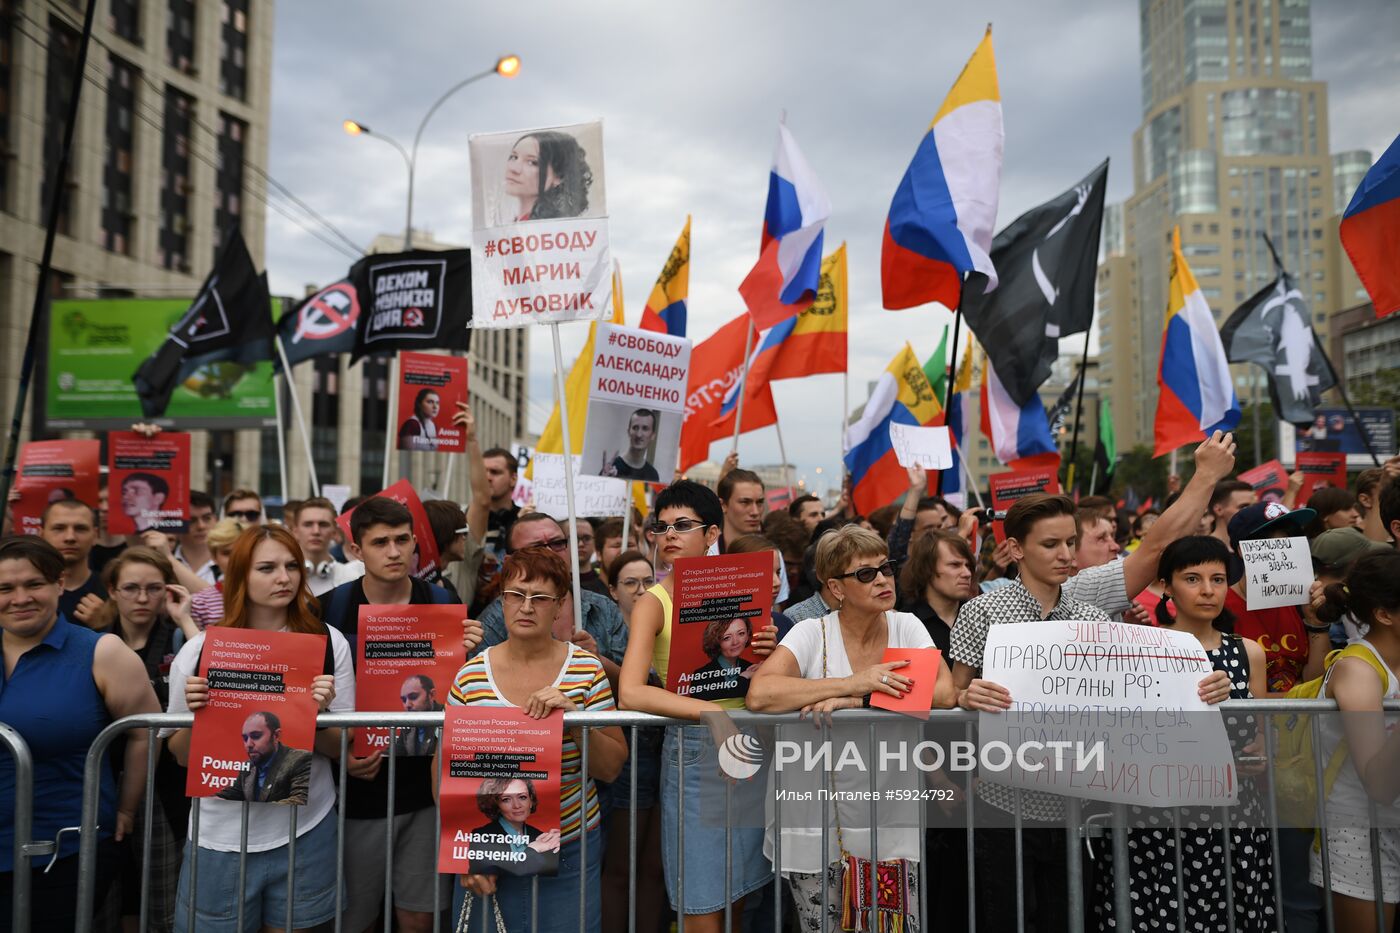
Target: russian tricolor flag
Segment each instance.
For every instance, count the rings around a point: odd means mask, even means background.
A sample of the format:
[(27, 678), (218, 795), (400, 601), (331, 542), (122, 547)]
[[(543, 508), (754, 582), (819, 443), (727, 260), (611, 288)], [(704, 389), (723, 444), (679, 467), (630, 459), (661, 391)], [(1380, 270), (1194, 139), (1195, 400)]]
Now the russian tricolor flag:
[(890, 438), (889, 427), (891, 423), (927, 426), (937, 424), (942, 413), (918, 359), (907, 343), (879, 378), (858, 422), (848, 429), (845, 465), (851, 478), (853, 502), (860, 513), (866, 514), (891, 502), (908, 488), (907, 470), (899, 464)]
[(936, 301), (951, 309), (957, 309), (964, 274), (976, 270), (988, 275), (987, 292), (997, 288), (997, 276), (989, 255), (997, 212), (1004, 137), (1000, 99), (990, 27), (932, 121), (893, 198), (884, 235), (881, 267), (883, 303), (886, 309), (902, 309)]
[(686, 335), (687, 317), (691, 219), (688, 215), (685, 226), (667, 260), (656, 282), (644, 308), (640, 325), (640, 329), (682, 337)]
[(1340, 225), (1340, 239), (1358, 275), (1370, 296), (1378, 318), (1400, 310), (1400, 137), (1396, 138), (1378, 161), (1367, 173), (1348, 205)]
[(1024, 406), (1017, 405), (1005, 389), (989, 359), (985, 360), (981, 393), (982, 431), (991, 444), (999, 461), (1014, 470), (1058, 466), (1060, 459), (1059, 452), (1043, 405), (1038, 394), (1033, 394)]
[(1158, 377), (1159, 395), (1154, 426), (1154, 456), (1160, 456), (1186, 444), (1197, 443), (1217, 430), (1230, 431), (1240, 422), (1241, 411), (1232, 380), (1226, 354), (1211, 311), (1181, 251), (1179, 228), (1174, 228), (1172, 236), (1172, 266), (1167, 314), (1163, 335)]
[(828, 196), (785, 125), (781, 123), (770, 177), (760, 258), (739, 288), (757, 330), (763, 331), (799, 313), (815, 299), (819, 283), (824, 225), (832, 212)]

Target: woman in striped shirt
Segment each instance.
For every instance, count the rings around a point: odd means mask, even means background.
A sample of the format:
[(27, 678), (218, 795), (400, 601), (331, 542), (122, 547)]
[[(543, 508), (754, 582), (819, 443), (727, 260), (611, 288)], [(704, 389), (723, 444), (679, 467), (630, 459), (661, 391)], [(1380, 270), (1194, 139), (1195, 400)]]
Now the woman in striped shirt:
[[(448, 703), (458, 705), (519, 708), (538, 720), (561, 711), (603, 711), (615, 709), (613, 694), (599, 658), (575, 645), (552, 637), (552, 627), (561, 602), (572, 581), (562, 558), (545, 547), (530, 547), (512, 553), (501, 568), (502, 596), (507, 639), (470, 659), (458, 672)], [(587, 732), (589, 775), (581, 775), (583, 731), (580, 726), (565, 730), (561, 757), (560, 828), (558, 835), (543, 833), (534, 841), (559, 842), (558, 875), (538, 878), (538, 913), (532, 918), (533, 877), (470, 874), (454, 890), (454, 916), (459, 916), (468, 892), (478, 895), (493, 894), (507, 931), (600, 931), (600, 868), (603, 854), (598, 800), (592, 780), (613, 781), (627, 758), (627, 747), (619, 727), (595, 728)], [(471, 919), (472, 931), (495, 930), (486, 918), (488, 910), (476, 910)], [(585, 924), (579, 922), (580, 886), (584, 887)]]

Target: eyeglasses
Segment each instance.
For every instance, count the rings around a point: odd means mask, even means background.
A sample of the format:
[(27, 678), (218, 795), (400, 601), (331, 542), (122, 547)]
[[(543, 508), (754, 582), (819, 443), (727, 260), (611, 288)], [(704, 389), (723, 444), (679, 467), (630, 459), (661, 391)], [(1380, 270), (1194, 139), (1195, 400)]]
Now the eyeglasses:
[(255, 523), (259, 521), (262, 513), (258, 510), (239, 510), (226, 512), (226, 517), (230, 517), (240, 519), (251, 523)]
[(853, 577), (862, 584), (868, 584), (874, 581), (877, 575), (882, 575), (893, 580), (896, 573), (895, 562), (888, 560), (877, 567), (861, 567), (854, 571), (837, 575), (838, 579)]
[(505, 607), (514, 610), (527, 606), (534, 607), (536, 600), (543, 601), (537, 611), (546, 611), (557, 610), (563, 597), (546, 594), (528, 594), (514, 590), (503, 590), (501, 595)]
[(133, 600), (138, 598), (143, 594), (153, 600), (158, 598), (164, 594), (166, 589), (164, 584), (141, 585), (137, 584), (127, 584), (117, 588), (116, 592), (124, 598)]
[(555, 552), (560, 553), (566, 552), (569, 546), (569, 542), (567, 538), (558, 538), (543, 542), (539, 542), (512, 549), (508, 549), (507, 553), (510, 554), (531, 547), (546, 547)]
[(618, 586), (623, 589), (634, 592), (647, 590), (655, 584), (655, 577), (645, 577), (647, 578), (627, 579), (619, 581)]
[(685, 534), (706, 528), (706, 523), (685, 518), (682, 518), (669, 525), (661, 522), (653, 522), (646, 527), (647, 535), (654, 538), (662, 537), (674, 530), (678, 534)]

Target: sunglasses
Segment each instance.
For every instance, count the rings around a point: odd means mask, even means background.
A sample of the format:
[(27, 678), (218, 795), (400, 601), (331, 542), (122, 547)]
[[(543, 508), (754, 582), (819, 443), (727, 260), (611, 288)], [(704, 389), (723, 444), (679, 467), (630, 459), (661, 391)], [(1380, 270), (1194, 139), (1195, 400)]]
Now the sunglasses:
[(237, 511), (228, 511), (225, 516), (243, 520), (247, 522), (258, 522), (261, 516), (261, 512), (257, 510), (241, 510)]
[(874, 567), (861, 567), (854, 571), (837, 575), (838, 579), (853, 577), (862, 584), (868, 584), (874, 581), (877, 575), (882, 575), (893, 580), (896, 573), (895, 563), (890, 559), (878, 566)]
[(566, 552), (569, 547), (569, 540), (566, 538), (557, 538), (544, 542), (540, 542), (520, 548), (508, 549), (507, 553), (512, 554), (517, 551), (526, 549), (528, 547), (546, 547), (555, 552), (560, 553)]

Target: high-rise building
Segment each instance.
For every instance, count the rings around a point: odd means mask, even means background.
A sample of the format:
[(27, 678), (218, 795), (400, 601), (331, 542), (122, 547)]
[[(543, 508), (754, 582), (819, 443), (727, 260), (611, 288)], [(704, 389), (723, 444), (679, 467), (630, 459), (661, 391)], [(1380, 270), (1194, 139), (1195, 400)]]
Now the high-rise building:
[[(263, 266), (266, 210), (262, 195), (268, 151), (273, 17), (273, 0), (222, 0), (197, 4), (192, 0), (113, 0), (100, 4), (88, 53), (70, 169), (65, 178), (55, 177), (74, 81), (84, 5), (74, 0), (0, 0), (0, 408), (7, 418), (13, 408), (38, 277), (49, 198), (56, 184), (67, 188), (48, 289), (53, 298), (193, 296), (209, 270), (224, 234), (239, 223), (256, 264)], [(277, 466), (274, 434), (247, 430), (234, 432), (195, 432), (192, 446), (195, 480), (203, 486), (219, 474), (227, 485), (258, 485)], [(26, 435), (38, 418), (26, 416)]]
[[(1218, 321), (1274, 277), (1275, 269), (1265, 234), (1302, 287), (1322, 338), (1335, 297), (1329, 277), (1336, 249), (1333, 165), (1328, 146), (1327, 93), (1325, 83), (1312, 80), (1310, 0), (1140, 0), (1142, 121), (1133, 138), (1134, 193), (1123, 205), (1122, 254), (1109, 250), (1100, 271), (1100, 344), (1104, 392), (1114, 397), (1115, 428), (1120, 449), (1150, 443), (1157, 400), (1156, 377), (1170, 270), (1170, 234), (1179, 225), (1184, 253)], [(1268, 398), (1258, 367), (1235, 367), (1236, 387), (1242, 403)]]

